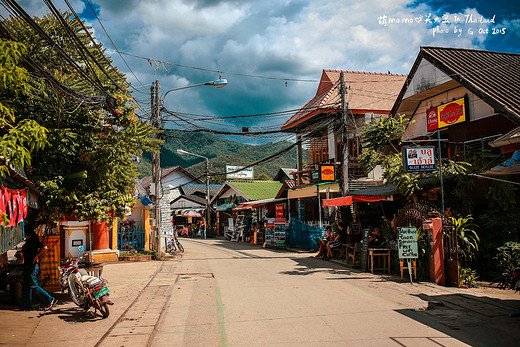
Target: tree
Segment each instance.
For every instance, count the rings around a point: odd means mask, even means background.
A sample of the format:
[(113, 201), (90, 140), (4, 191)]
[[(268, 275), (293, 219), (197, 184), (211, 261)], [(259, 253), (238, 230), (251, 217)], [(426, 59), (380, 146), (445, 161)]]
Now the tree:
[[(395, 118), (391, 117), (383, 117), (378, 121), (375, 120), (365, 125), (362, 130), (361, 136), (363, 143), (363, 152), (360, 157), (360, 164), (367, 171), (372, 171), (378, 164), (384, 169), (383, 178), (388, 182), (394, 184), (399, 192), (406, 196), (412, 195), (416, 191), (420, 189), (419, 183), (421, 179), (429, 177), (440, 178), (440, 170), (430, 173), (408, 173), (404, 171), (401, 155), (399, 148), (401, 144), (400, 141), (409, 122), (403, 115), (399, 115)], [(465, 162), (444, 159), (442, 165), (443, 175), (465, 175), (469, 172), (470, 164)]]
[[(153, 136), (157, 130), (144, 122), (139, 121), (134, 111), (135, 107), (125, 76), (112, 66), (112, 60), (104, 54), (101, 44), (92, 42), (90, 28), (85, 28), (83, 23), (74, 18), (70, 13), (62, 13), (60, 19), (50, 15), (34, 20), (52, 39), (54, 44), (43, 39), (21, 20), (12, 18), (8, 26), (17, 40), (25, 44), (33, 66), (44, 72), (29, 78), (30, 90), (25, 99), (17, 98), (15, 108), (25, 115), (25, 119), (36, 121), (47, 128), (49, 146), (34, 155), (28, 177), (36, 183), (42, 192), (41, 209), (42, 217), (60, 218), (72, 215), (80, 219), (106, 220), (115, 215), (122, 217), (126, 206), (132, 206), (135, 201), (132, 192), (138, 174), (133, 158), (141, 156), (143, 151), (156, 152), (161, 142)], [(77, 64), (67, 63), (57, 46)]]
[(2, 159), (0, 163), (0, 176), (3, 177), (9, 174), (8, 167), (19, 169), (31, 164), (31, 151), (43, 149), (47, 142), (47, 129), (39, 125), (36, 121), (28, 119), (24, 119), (24, 115), (17, 112), (12, 107), (12, 103), (18, 98), (23, 99), (30, 89), (28, 71), (19, 65), (20, 57), (25, 53), (26, 48), (23, 44), (3, 39), (0, 39), (0, 127), (3, 133), (0, 139), (0, 144)]

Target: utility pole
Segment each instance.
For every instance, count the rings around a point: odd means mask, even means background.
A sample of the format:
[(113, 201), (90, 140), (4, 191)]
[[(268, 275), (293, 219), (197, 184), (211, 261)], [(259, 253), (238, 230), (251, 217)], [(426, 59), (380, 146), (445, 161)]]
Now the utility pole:
[[(154, 210), (156, 238), (156, 246), (157, 256), (161, 259), (160, 232), (160, 226), (161, 222), (160, 209), (161, 185), (160, 148), (158, 153), (152, 155), (152, 184), (154, 185), (155, 195), (155, 206)], [(151, 91), (151, 125), (157, 129), (160, 129), (160, 110), (159, 87), (159, 81), (157, 80), (152, 84)]]
[(341, 169), (342, 181), (340, 184), (341, 197), (342, 195), (344, 197), (348, 195), (349, 188), (348, 181), (349, 158), (348, 137), (348, 105), (346, 102), (346, 90), (344, 80), (344, 74), (341, 70), (340, 77), (340, 86), (341, 108), (341, 116), (342, 138), (342, 154)]

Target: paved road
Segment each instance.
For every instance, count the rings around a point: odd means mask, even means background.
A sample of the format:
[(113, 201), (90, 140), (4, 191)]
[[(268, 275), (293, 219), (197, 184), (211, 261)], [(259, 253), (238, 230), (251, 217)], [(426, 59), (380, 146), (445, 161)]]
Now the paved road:
[[(502, 300), (492, 298), (482, 292), (440, 287), (430, 283), (414, 284), (395, 282), (384, 276), (361, 273), (341, 265), (316, 259), (308, 254), (269, 249), (217, 239), (200, 240), (182, 239), (186, 252), (180, 257), (175, 257), (163, 262), (122, 263), (105, 266), (105, 277), (110, 281), (111, 297), (115, 304), (108, 319), (102, 319), (91, 311), (84, 315), (62, 295), (57, 309), (50, 313), (34, 312), (12, 312), (0, 306), (0, 344), (15, 345), (56, 346), (74, 345), (83, 346), (354, 346), (402, 346), (515, 345), (519, 341), (516, 337), (520, 320), (506, 317), (508, 312), (520, 310), (520, 301), (514, 296), (503, 296)], [(436, 302), (444, 302), (443, 306), (431, 305)]]

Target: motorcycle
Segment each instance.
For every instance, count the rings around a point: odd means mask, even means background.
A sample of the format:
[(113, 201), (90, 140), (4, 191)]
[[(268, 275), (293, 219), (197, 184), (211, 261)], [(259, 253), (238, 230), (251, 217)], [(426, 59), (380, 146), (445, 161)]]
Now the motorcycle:
[(92, 276), (87, 273), (86, 270), (78, 267), (79, 261), (85, 257), (83, 256), (74, 259), (70, 259), (64, 265), (57, 267), (60, 272), (59, 284), (63, 293), (67, 289), (71, 299), (75, 304), (84, 309), (84, 313), (88, 311), (90, 307), (94, 307), (96, 313), (97, 309), (105, 319), (109, 316), (109, 310), (108, 305), (112, 304), (108, 297), (109, 291), (107, 281), (100, 277)]

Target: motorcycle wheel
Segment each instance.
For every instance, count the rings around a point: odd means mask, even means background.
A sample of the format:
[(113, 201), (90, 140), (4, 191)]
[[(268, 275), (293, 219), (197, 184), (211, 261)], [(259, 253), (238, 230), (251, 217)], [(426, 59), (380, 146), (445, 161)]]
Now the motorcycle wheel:
[(81, 307), (84, 305), (85, 299), (85, 291), (83, 285), (77, 281), (77, 280), (74, 276), (70, 276), (69, 278), (68, 285), (68, 292), (71, 299), (75, 304)]
[(108, 317), (110, 312), (109, 313), (109, 308), (107, 303), (102, 303), (99, 299), (95, 299), (98, 301), (99, 309), (99, 310), (104, 318), (106, 318)]

